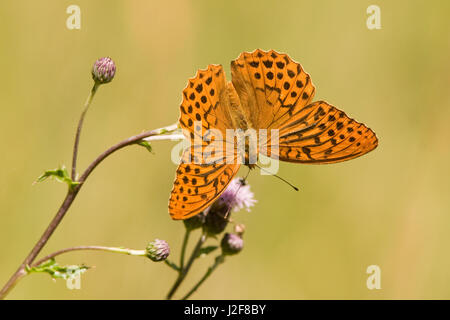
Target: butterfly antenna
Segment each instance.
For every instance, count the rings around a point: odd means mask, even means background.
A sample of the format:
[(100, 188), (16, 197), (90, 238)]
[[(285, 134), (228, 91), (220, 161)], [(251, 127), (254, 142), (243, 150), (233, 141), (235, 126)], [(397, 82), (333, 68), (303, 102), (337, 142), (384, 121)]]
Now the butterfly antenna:
[(270, 172), (271, 171), (266, 170), (258, 165), (256, 163), (255, 166), (259, 168), (261, 170), (275, 177), (284, 182), (290, 186), (296, 191), (299, 191), (299, 189), (291, 183), (286, 180), (283, 178), (277, 175)]
[(248, 177), (251, 170), (249, 166), (247, 174), (245, 176), (242, 180), (243, 180), (244, 184), (246, 184), (247, 180)]

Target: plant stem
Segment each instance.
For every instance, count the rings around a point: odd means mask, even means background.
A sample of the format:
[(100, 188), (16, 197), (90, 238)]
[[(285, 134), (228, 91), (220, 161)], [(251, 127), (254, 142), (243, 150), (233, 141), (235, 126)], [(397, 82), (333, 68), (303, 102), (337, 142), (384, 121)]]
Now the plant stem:
[(82, 113), (79, 120), (75, 138), (74, 146), (73, 151), (72, 166), (72, 170), (71, 177), (74, 182), (76, 179), (76, 165), (77, 161), (78, 149), (80, 137), (81, 132), (85, 116), (93, 99), (98, 88), (100, 84), (97, 82), (95, 82), (87, 99), (85, 103), (83, 112)]
[(49, 260), (61, 254), (73, 251), (88, 250), (104, 251), (107, 252), (119, 253), (136, 256), (146, 256), (146, 250), (138, 250), (123, 248), (114, 247), (100, 246), (75, 246), (77, 247), (72, 247), (59, 250), (48, 255), (33, 264), (32, 267), (36, 267)]
[(185, 253), (188, 241), (191, 231), (186, 229), (185, 235), (183, 241), (181, 253), (180, 258), (180, 269), (181, 271), (184, 267), (184, 263)]
[(111, 147), (97, 157), (88, 167), (84, 172), (79, 180), (80, 184), (76, 185), (72, 190), (69, 190), (64, 200), (57, 213), (41, 237), (28, 255), (0, 292), (0, 299), (4, 299), (9, 292), (14, 286), (18, 280), (26, 274), (25, 268), (33, 263), (35, 259), (47, 242), (65, 215), (86, 180), (93, 170), (106, 158), (113, 153), (129, 145), (135, 144), (145, 138), (173, 131), (177, 129), (177, 124), (158, 129), (145, 132), (131, 137)]
[(166, 299), (170, 300), (173, 296), (178, 288), (185, 278), (192, 265), (194, 261), (197, 257), (200, 250), (202, 246), (206, 240), (206, 233), (202, 233), (202, 234), (195, 247), (185, 267), (186, 268), (180, 269), (178, 277), (169, 292), (166, 297)]
[(76, 196), (78, 190), (78, 186), (73, 189), (74, 190), (68, 192), (62, 204), (57, 213), (41, 237), (35, 245), (29, 254), (22, 263), (0, 292), (0, 299), (3, 299), (14, 286), (18, 280), (26, 274), (25, 268), (32, 263), (41, 250), (48, 240), (69, 208)]
[(154, 136), (142, 139), (142, 140), (149, 141), (167, 140), (181, 140), (185, 139), (185, 136), (182, 134), (171, 134), (173, 135), (168, 135)]
[(180, 268), (175, 264), (169, 260), (167, 259), (165, 260), (164, 261), (166, 265), (167, 265), (174, 270), (178, 272), (179, 272)]
[(205, 274), (197, 284), (181, 299), (184, 300), (185, 300), (189, 298), (201, 285), (212, 273), (218, 266), (224, 262), (224, 254), (217, 256), (213, 265), (209, 267), (206, 273)]
[[(92, 171), (106, 158), (113, 153), (127, 146), (138, 143), (145, 138), (162, 134), (164, 133), (173, 131), (177, 129), (177, 124), (158, 129), (144, 132), (138, 135), (133, 136), (111, 147), (98, 156), (88, 167), (81, 176), (79, 180), (80, 183), (79, 188), (84, 183)], [(173, 138), (170, 135), (166, 135), (167, 139)], [(151, 139), (147, 139), (148, 142)]]

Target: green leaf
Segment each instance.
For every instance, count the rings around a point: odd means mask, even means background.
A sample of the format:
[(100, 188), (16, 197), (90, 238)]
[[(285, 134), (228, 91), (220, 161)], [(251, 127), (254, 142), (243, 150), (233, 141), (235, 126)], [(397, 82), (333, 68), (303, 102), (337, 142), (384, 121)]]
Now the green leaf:
[(207, 255), (212, 252), (218, 248), (218, 246), (208, 246), (200, 249), (198, 254), (197, 257), (200, 257), (204, 255)]
[(225, 256), (222, 254), (221, 254), (215, 258), (215, 262), (217, 265), (223, 263), (225, 260)]
[(83, 265), (79, 266), (78, 265), (60, 266), (53, 258), (35, 267), (31, 267), (27, 266), (26, 271), (29, 273), (48, 273), (54, 279), (60, 278), (65, 280), (77, 277), (89, 269), (89, 267)]
[(57, 181), (60, 182), (66, 182), (70, 190), (74, 190), (75, 186), (79, 184), (79, 182), (74, 182), (70, 177), (65, 167), (63, 165), (61, 168), (50, 170), (45, 171), (42, 175), (38, 177), (35, 183), (43, 182), (44, 181), (48, 178), (53, 178)]
[(144, 147), (151, 153), (154, 154), (152, 147), (149, 142), (148, 142), (144, 140), (141, 141), (137, 144)]

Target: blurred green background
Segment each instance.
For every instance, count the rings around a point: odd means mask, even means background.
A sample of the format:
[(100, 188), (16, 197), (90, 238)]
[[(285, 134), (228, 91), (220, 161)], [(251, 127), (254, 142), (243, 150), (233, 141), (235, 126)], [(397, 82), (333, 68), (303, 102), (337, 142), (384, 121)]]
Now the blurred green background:
[[(177, 120), (182, 89), (197, 70), (212, 63), (224, 65), (229, 79), (229, 62), (242, 52), (262, 48), (285, 52), (301, 63), (316, 85), (315, 100), (324, 99), (371, 127), (377, 134), (381, 143), (375, 151), (361, 158), (340, 164), (321, 166), (281, 164), (279, 174), (302, 188), (298, 194), (276, 179), (253, 172), (249, 181), (258, 201), (253, 211), (234, 214), (234, 219), (246, 224), (245, 249), (222, 265), (192, 298), (202, 299), (330, 299), (450, 298), (450, 223), (449, 178), (450, 26), (448, 1), (272, 1), (2, 1), (0, 5), (0, 101), (1, 105), (0, 212), (0, 284), (4, 284), (39, 238), (60, 205), (66, 190), (64, 185), (51, 181), (32, 186), (32, 182), (45, 170), (64, 164), (70, 166), (75, 127), (91, 85), (90, 67), (99, 56), (112, 56), (118, 69), (114, 82), (101, 87), (88, 114), (81, 139), (79, 169), (83, 169), (101, 152), (116, 142), (143, 131), (171, 124)], [(135, 145), (110, 156), (90, 177), (64, 220), (42, 253), (77, 245), (103, 245), (142, 248), (153, 238), (166, 239), (172, 246), (172, 259), (177, 260), (184, 229), (182, 223), (171, 221), (167, 211), (167, 203), (176, 168), (170, 159), (171, 142), (155, 142), (155, 156)], [(47, 275), (35, 274), (23, 279), (7, 298), (16, 299), (163, 299), (176, 274), (164, 265), (139, 258), (99, 252), (79, 252), (63, 255), (58, 261), (64, 264), (83, 263), (96, 266), (82, 277), (81, 290), (68, 290), (63, 280), (52, 282)], [(179, 294), (187, 291), (209, 266), (212, 257), (196, 263)], [(71, 3), (81, 7), (81, 30), (66, 29), (67, 8)], [(366, 9), (372, 3), (381, 7), (381, 30), (368, 30)], [(368, 290), (366, 269), (370, 264), (381, 267), (381, 290)]]

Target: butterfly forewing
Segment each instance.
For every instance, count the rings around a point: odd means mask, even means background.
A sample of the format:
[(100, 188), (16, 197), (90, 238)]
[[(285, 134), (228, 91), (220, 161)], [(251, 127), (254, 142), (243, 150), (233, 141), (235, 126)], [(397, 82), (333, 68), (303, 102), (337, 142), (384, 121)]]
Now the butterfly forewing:
[[(203, 137), (207, 130), (213, 128), (223, 131), (232, 126), (230, 115), (228, 111), (229, 105), (227, 98), (224, 72), (221, 65), (209, 65), (207, 69), (198, 71), (196, 77), (189, 79), (188, 84), (183, 91), (183, 100), (180, 107), (180, 126), (190, 135), (186, 138), (192, 139), (194, 131)], [(194, 123), (201, 123), (202, 128), (201, 132), (194, 127)]]
[(260, 50), (256, 50), (251, 53), (244, 52), (235, 60), (231, 63), (232, 77), (232, 82), (241, 100), (242, 105), (247, 114), (254, 129), (268, 129), (277, 127), (294, 113), (308, 104), (312, 99), (314, 95), (315, 89), (308, 74), (302, 69), (301, 65), (292, 60), (288, 55), (279, 53), (272, 50), (267, 52)]

